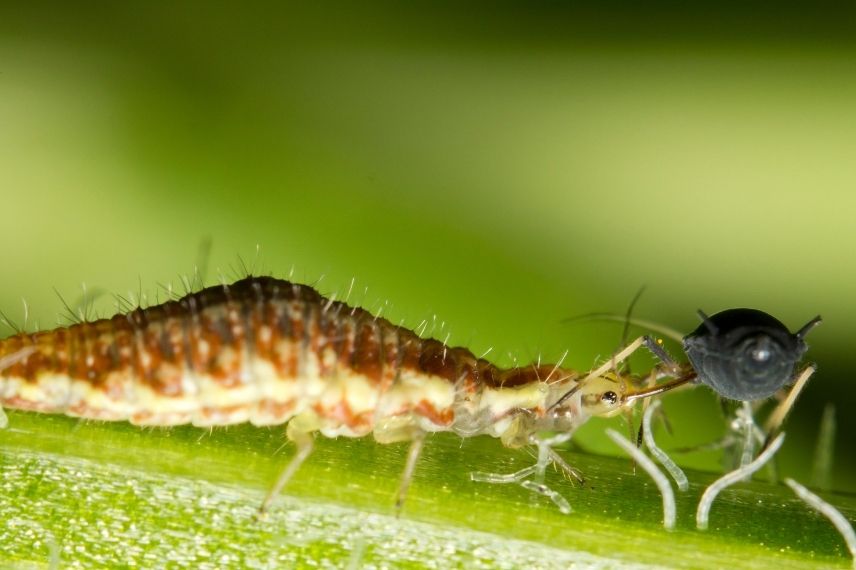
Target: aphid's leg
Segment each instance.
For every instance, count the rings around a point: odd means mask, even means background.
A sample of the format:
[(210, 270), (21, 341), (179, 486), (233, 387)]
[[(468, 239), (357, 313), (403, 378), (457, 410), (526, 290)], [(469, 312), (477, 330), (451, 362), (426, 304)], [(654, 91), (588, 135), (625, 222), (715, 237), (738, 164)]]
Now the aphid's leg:
[(767, 433), (764, 448), (768, 447), (771, 441), (778, 433), (793, 405), (810, 378), (816, 370), (816, 366), (812, 364), (807, 366), (798, 376), (793, 386), (787, 396), (772, 412), (765, 423), (764, 430)]
[(644, 345), (656, 358), (660, 360), (667, 370), (672, 374), (676, 374), (680, 372), (680, 365), (672, 359), (662, 346), (649, 336), (645, 335), (637, 338), (623, 349), (614, 355), (599, 367), (590, 372), (581, 382), (584, 382), (592, 378), (601, 376), (609, 371), (614, 369), (633, 354), (637, 350)]
[(646, 335), (642, 337), (644, 346), (650, 352), (661, 362), (670, 374), (678, 374), (681, 372), (681, 368), (680, 364), (676, 362), (666, 350), (660, 341), (654, 339)]
[(277, 480), (266, 496), (259, 510), (259, 515), (262, 516), (266, 513), (273, 501), (310, 454), (313, 448), (314, 440), (312, 433), (288, 429), (287, 435), (297, 446), (297, 451), (290, 461), (280, 474)]
[(408, 453), (405, 467), (396, 496), (395, 506), (396, 516), (399, 516), (407, 495), (412, 479), (416, 464), (421, 453), (425, 437), (423, 433), (414, 434)]
[(740, 409), (737, 413), (738, 420), (742, 434), (742, 446), (739, 467), (743, 468), (753, 460), (755, 453), (755, 445), (756, 435), (759, 430), (754, 420), (752, 406), (749, 401), (744, 401)]

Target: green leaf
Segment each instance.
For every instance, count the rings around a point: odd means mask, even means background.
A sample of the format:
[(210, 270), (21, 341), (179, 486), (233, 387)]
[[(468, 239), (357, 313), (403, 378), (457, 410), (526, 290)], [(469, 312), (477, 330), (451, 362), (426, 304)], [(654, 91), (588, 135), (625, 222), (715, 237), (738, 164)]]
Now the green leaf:
[[(263, 522), (254, 516), (264, 494), (294, 449), (284, 445), (283, 429), (242, 426), (204, 430), (190, 427), (141, 429), (122, 423), (100, 423), (33, 413), (12, 412), (9, 428), (0, 433), (3, 478), (0, 496), (0, 565), (22, 567), (227, 567), (369, 567), (632, 568), (653, 565), (680, 568), (847, 568), (851, 561), (841, 538), (827, 520), (811, 511), (784, 486), (756, 482), (741, 484), (723, 492), (714, 504), (706, 533), (694, 529), (694, 513), (702, 490), (717, 476), (690, 471), (691, 490), (678, 494), (678, 527), (670, 533), (663, 529), (661, 496), (645, 472), (634, 473), (630, 460), (562, 452), (587, 478), (581, 489), (550, 470), (546, 483), (569, 500), (575, 512), (565, 516), (547, 499), (515, 485), (472, 483), (467, 476), (472, 470), (509, 473), (533, 463), (529, 453), (504, 449), (497, 441), (483, 437), (464, 440), (446, 433), (428, 438), (403, 514), (396, 519), (392, 500), (404, 462), (408, 444), (380, 445), (369, 439), (319, 439), (317, 448)], [(827, 495), (852, 521), (856, 508), (854, 497)]]

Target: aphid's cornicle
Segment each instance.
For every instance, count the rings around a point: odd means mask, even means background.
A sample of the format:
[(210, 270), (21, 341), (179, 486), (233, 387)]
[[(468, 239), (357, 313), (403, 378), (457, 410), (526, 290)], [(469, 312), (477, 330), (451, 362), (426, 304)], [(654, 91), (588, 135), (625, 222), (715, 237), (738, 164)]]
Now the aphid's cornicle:
[(298, 444), (298, 451), (265, 501), (265, 508), (309, 454), (314, 431), (329, 437), (373, 435), (380, 443), (413, 440), (397, 503), (401, 505), (426, 432), (449, 431), (465, 436), (485, 434), (500, 438), (509, 448), (532, 444), (535, 433), (544, 430), (569, 433), (593, 415), (609, 415), (638, 399), (668, 390), (673, 384), (638, 390), (631, 379), (608, 371), (646, 341), (641, 338), (599, 369), (585, 375), (556, 365), (536, 365), (504, 370), (460, 347), (449, 347), (435, 339), (426, 339), (367, 312), (324, 297), (310, 287), (272, 278), (250, 277), (227, 286), (215, 286), (160, 305), (105, 319), (37, 333), (22, 333), (0, 341), (0, 362), (12, 363), (0, 371), (0, 403), (3, 407), (105, 420), (127, 420), (136, 425), (224, 425), (247, 422), (257, 425), (287, 424), (287, 436)]

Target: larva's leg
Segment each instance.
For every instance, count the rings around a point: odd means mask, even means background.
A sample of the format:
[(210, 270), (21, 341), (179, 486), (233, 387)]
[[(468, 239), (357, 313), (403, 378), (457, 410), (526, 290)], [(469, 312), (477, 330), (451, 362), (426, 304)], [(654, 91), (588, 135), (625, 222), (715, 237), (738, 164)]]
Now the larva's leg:
[[(533, 465), (510, 474), (502, 474), (475, 472), (469, 473), (472, 481), (503, 484), (516, 483), (530, 491), (536, 492), (549, 498), (553, 501), (563, 514), (571, 513), (570, 505), (560, 494), (543, 483), (546, 469), (551, 463), (557, 466), (566, 476), (576, 478), (582, 485), (583, 481), (582, 475), (565, 461), (552, 447), (569, 440), (572, 434), (568, 433), (562, 433), (550, 438), (542, 439), (532, 436), (529, 442), (538, 449), (537, 462)], [(530, 476), (535, 480), (529, 480)]]
[(297, 446), (297, 451), (290, 461), (280, 474), (277, 480), (266, 496), (260, 508), (259, 512), (260, 516), (265, 514), (274, 500), (310, 454), (313, 448), (314, 441), (312, 433), (308, 432), (299, 432), (295, 430), (288, 430), (288, 436)]
[(539, 482), (543, 481), (544, 476), (546, 469), (551, 463), (559, 468), (567, 477), (575, 479), (581, 484), (585, 482), (581, 473), (566, 462), (552, 447), (559, 445), (571, 439), (572, 433), (562, 433), (549, 438), (543, 439), (533, 438), (532, 443), (538, 448), (538, 459), (536, 465), (536, 475)]
[(412, 479), (416, 464), (421, 453), (425, 436), (421, 432), (413, 437), (408, 453), (405, 467), (396, 496), (395, 506), (396, 516), (399, 516), (407, 495)]

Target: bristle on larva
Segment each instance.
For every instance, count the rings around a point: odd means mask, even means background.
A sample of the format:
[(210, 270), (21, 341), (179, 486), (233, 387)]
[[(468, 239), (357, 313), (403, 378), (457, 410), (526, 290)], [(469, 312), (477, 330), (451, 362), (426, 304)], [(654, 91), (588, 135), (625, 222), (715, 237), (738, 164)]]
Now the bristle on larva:
[(724, 475), (709, 486), (703, 494), (698, 506), (696, 517), (697, 528), (701, 530), (707, 530), (710, 509), (717, 495), (725, 488), (749, 477), (760, 469), (772, 458), (782, 445), (785, 437), (784, 431), (771, 442), (769, 446), (754, 460), (748, 464)]
[(663, 524), (666, 530), (671, 530), (674, 528), (676, 519), (676, 503), (673, 491), (666, 476), (660, 471), (654, 462), (650, 459), (638, 448), (626, 438), (611, 428), (606, 430), (607, 435), (629, 455), (640, 466), (651, 476), (658, 488), (662, 496), (663, 508), (664, 515), (663, 520)]
[[(152, 426), (191, 424), (204, 427), (249, 422), (255, 425), (286, 425), (286, 435), (298, 448), (262, 505), (263, 512), (311, 452), (314, 435), (360, 437), (372, 434), (378, 443), (412, 442), (396, 503), (398, 509), (404, 501), (426, 433), (448, 430), (463, 437), (486, 435), (499, 438), (506, 447), (539, 446), (538, 477), (551, 461), (573, 476), (579, 476), (549, 447), (567, 439), (592, 416), (612, 414), (691, 381), (695, 374), (671, 363), (654, 376), (674, 378), (668, 383), (640, 388), (637, 379), (615, 368), (643, 345), (662, 358), (664, 354), (649, 337), (638, 338), (596, 369), (585, 373), (538, 361), (524, 367), (501, 368), (463, 347), (453, 347), (360, 309), (324, 296), (311, 287), (269, 277), (248, 277), (232, 284), (213, 286), (149, 308), (139, 308), (113, 317), (35, 333), (20, 333), (0, 340), (0, 407)], [(539, 483), (525, 486), (550, 498), (564, 513), (570, 508), (562, 498)], [(535, 435), (554, 431), (558, 436), (541, 442)]]
[(842, 536), (853, 559), (853, 566), (856, 570), (856, 532), (845, 516), (840, 511), (830, 504), (824, 501), (801, 484), (790, 478), (786, 478), (785, 482), (794, 492), (797, 496), (811, 507), (829, 519)]

